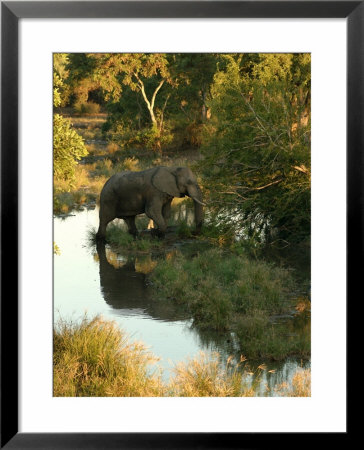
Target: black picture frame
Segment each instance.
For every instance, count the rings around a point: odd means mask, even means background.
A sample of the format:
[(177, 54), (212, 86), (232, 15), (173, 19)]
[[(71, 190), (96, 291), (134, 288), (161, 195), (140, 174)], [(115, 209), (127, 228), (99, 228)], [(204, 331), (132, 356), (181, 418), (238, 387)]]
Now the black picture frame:
[[(8, 319), (18, 316), (18, 275), (18, 77), (18, 20), (24, 18), (256, 18), (347, 18), (347, 24), (347, 209), (347, 306), (356, 294), (356, 286), (363, 272), (363, 190), (364, 97), (364, 1), (158, 1), (81, 1), (63, 2), (1, 1), (1, 448), (18, 449), (59, 449), (174, 448), (260, 448), (264, 441), (268, 445), (282, 438), (279, 434), (233, 433), (18, 433), (18, 324)], [(297, 444), (297, 434), (285, 434), (286, 443)], [(347, 432), (335, 435), (336, 442), (348, 437), (349, 423), (347, 418)], [(304, 446), (310, 437), (308, 433), (301, 435), (299, 444)], [(319, 443), (320, 436), (316, 433), (315, 442)], [(327, 437), (323, 433), (322, 438), (327, 442)]]

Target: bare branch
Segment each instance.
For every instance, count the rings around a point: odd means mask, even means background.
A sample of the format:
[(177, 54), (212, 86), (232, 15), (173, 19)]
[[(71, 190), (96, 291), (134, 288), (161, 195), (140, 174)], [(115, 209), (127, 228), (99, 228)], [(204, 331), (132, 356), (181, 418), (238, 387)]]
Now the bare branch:
[(153, 109), (154, 107), (155, 99), (158, 92), (163, 85), (165, 81), (165, 79), (162, 79), (161, 81), (155, 90), (152, 97), (151, 104), (151, 108)]
[(273, 185), (274, 185), (281, 182), (283, 180), (281, 179), (279, 180), (277, 180), (268, 184), (267, 185), (256, 188), (251, 189), (253, 190), (261, 190)]

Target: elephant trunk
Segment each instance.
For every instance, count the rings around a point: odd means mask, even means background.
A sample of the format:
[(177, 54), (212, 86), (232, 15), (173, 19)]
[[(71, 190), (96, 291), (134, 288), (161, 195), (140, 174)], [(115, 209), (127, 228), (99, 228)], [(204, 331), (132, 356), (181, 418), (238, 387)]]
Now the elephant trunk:
[(189, 185), (187, 189), (188, 193), (188, 196), (194, 200), (194, 210), (195, 216), (196, 232), (200, 232), (203, 222), (203, 206), (206, 206), (205, 205), (202, 201), (202, 193), (200, 187), (197, 185)]

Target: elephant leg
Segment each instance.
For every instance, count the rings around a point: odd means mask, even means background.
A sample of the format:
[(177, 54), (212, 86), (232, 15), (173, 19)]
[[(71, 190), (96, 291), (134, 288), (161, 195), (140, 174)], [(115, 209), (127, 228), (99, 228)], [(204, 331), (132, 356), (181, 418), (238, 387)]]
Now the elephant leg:
[(124, 221), (125, 221), (128, 227), (128, 232), (135, 237), (138, 235), (138, 231), (135, 222), (135, 216), (130, 216), (132, 217), (124, 217)]
[(171, 215), (171, 202), (173, 201), (170, 201), (163, 206), (162, 210), (162, 214), (166, 224), (166, 226)]
[(164, 237), (166, 230), (166, 223), (162, 214), (161, 207), (156, 206), (152, 206), (146, 208), (145, 212), (148, 217), (154, 221), (158, 228), (158, 230), (156, 230), (156, 234), (160, 237)]
[(99, 221), (99, 227), (96, 237), (99, 240), (105, 240), (106, 236), (106, 230), (108, 223), (114, 219), (116, 217), (109, 215), (107, 215), (102, 212), (102, 210), (100, 210)]

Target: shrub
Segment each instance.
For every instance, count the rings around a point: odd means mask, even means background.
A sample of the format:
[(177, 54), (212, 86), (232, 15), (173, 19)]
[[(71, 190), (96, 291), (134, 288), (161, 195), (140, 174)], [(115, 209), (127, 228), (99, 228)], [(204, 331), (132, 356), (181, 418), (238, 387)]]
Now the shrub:
[(94, 115), (99, 113), (100, 111), (100, 105), (91, 101), (87, 101), (89, 102), (78, 102), (74, 105), (74, 109), (76, 113), (84, 115)]

